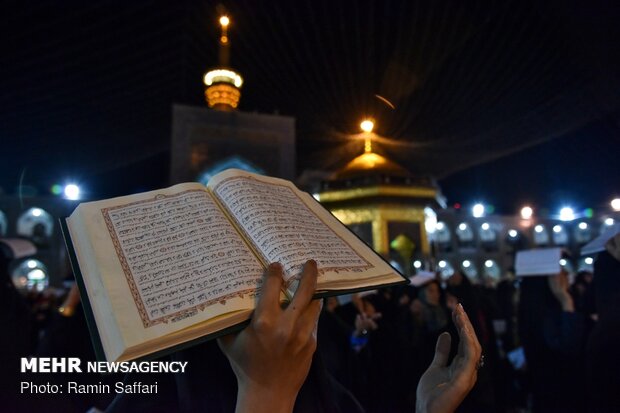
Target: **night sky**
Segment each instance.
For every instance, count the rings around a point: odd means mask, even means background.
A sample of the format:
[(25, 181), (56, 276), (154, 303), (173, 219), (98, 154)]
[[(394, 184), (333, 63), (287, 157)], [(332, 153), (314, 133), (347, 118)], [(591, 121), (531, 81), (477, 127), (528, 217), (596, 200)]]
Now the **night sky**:
[[(618, 2), (514, 1), (260, 1), (243, 0), (223, 3), (231, 17), (232, 65), (245, 76), (241, 110), (290, 115), (297, 119), (298, 169), (336, 169), (361, 152), (363, 143), (353, 138), (364, 115), (377, 119), (377, 132), (383, 137), (373, 146), (414, 172), (437, 177), (449, 201), (467, 204), (477, 200), (493, 203), (498, 211), (512, 213), (524, 202), (552, 210), (565, 202), (580, 207), (603, 207), (619, 192), (620, 114), (620, 6)], [(13, 194), (20, 182), (44, 192), (53, 184), (75, 179), (95, 197), (118, 195), (167, 185), (172, 103), (203, 105), (202, 73), (217, 63), (217, 3), (190, 1), (84, 2), (43, 2), (3, 5), (7, 23), (0, 29), (8, 47), (1, 55), (2, 81), (0, 88), (0, 187)], [(377, 95), (389, 100), (396, 108), (391, 110)]]

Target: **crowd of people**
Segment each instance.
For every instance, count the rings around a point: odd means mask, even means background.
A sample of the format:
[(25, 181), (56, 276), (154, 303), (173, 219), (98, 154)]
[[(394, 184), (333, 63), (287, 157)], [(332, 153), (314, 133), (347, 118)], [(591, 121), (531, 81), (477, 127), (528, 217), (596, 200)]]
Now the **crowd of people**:
[[(268, 276), (251, 324), (239, 334), (200, 344), (167, 357), (173, 360), (188, 360), (190, 369), (184, 374), (130, 374), (126, 376), (83, 374), (78, 379), (83, 383), (129, 382), (158, 383), (157, 395), (136, 395), (92, 394), (57, 396), (18, 397), (10, 391), (21, 381), (66, 382), (72, 374), (34, 375), (26, 378), (19, 370), (19, 357), (80, 357), (83, 361), (95, 358), (76, 286), (61, 295), (51, 290), (25, 296), (16, 290), (9, 277), (10, 258), (5, 254), (0, 259), (2, 322), (2, 386), (5, 408), (15, 402), (15, 411), (43, 411), (84, 412), (91, 408), (113, 412), (138, 411), (161, 412), (182, 411), (261, 412), (261, 402), (275, 411), (352, 412), (411, 412), (415, 411), (508, 412), (620, 412), (620, 355), (620, 249), (612, 245), (595, 260), (594, 273), (582, 272), (571, 278), (565, 271), (552, 276), (503, 279), (497, 283), (475, 283), (458, 271), (445, 280), (438, 276), (418, 276), (412, 285), (311, 301), (313, 289), (311, 284), (284, 310), (278, 304), (281, 279)], [(471, 330), (471, 339), (467, 340), (468, 324)]]

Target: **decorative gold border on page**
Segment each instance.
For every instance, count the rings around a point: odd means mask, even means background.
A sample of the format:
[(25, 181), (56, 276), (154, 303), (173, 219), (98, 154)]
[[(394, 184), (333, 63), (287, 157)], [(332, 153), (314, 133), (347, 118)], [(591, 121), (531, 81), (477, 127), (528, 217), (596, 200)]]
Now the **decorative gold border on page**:
[(148, 315), (145, 307), (136, 285), (134, 279), (118, 238), (111, 219), (109, 215), (110, 211), (150, 202), (161, 199), (178, 197), (190, 192), (199, 192), (203, 193), (207, 196), (206, 192), (197, 189), (193, 189), (170, 195), (160, 194), (148, 199), (133, 202), (126, 204), (101, 209), (102, 214), (113, 243), (118, 258), (120, 262), (131, 293), (144, 327), (147, 328), (162, 323), (166, 324), (172, 320), (181, 319), (203, 310), (208, 307), (218, 303), (225, 304), (226, 300), (237, 297), (243, 298), (247, 294), (255, 293), (257, 289), (248, 289), (229, 294), (219, 298), (200, 303), (192, 307), (151, 320)]
[[(223, 184), (229, 181), (239, 179), (247, 179), (269, 185), (283, 187), (290, 191), (312, 214), (348, 246), (362, 261), (366, 262), (367, 265), (363, 266), (339, 267), (327, 267), (319, 268), (319, 275), (321, 275), (328, 271), (332, 271), (337, 273), (342, 272), (348, 272), (355, 271), (359, 269), (366, 270), (366, 269), (375, 268), (375, 266), (363, 257), (359, 253), (347, 240), (341, 237), (318, 215), (310, 208), (299, 194), (287, 185), (264, 181), (251, 176), (247, 176), (235, 176), (229, 177), (217, 183), (213, 189), (213, 192), (217, 194), (218, 188)], [(233, 219), (239, 228), (243, 230), (243, 226), (229, 209), (228, 215)], [(263, 257), (264, 261), (268, 262), (268, 258), (257, 248), (253, 248)], [(287, 284), (292, 283), (296, 277), (291, 277)], [(222, 203), (228, 210), (228, 206), (222, 202)], [(248, 235), (248, 240), (250, 239)]]

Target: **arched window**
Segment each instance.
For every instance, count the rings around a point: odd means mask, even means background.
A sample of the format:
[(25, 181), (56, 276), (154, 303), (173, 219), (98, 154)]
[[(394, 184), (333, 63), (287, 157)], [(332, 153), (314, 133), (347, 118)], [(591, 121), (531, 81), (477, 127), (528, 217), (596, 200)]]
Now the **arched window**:
[(479, 237), (482, 242), (487, 243), (491, 243), (496, 242), (497, 238), (497, 234), (492, 225), (487, 222), (485, 222), (481, 224), (479, 231)]
[(469, 243), (473, 241), (474, 239), (474, 233), (469, 224), (463, 222), (458, 225), (456, 232), (457, 237), (461, 243)]
[(435, 229), (434, 237), (436, 241), (437, 242), (441, 244), (449, 244), (451, 240), (451, 235), (449, 227), (443, 222), (437, 222)]
[(37, 207), (33, 207), (22, 213), (17, 222), (17, 234), (21, 236), (29, 238), (37, 244), (43, 244), (52, 236), (54, 227), (54, 221), (51, 215), (43, 209)]
[(462, 261), (461, 265), (461, 269), (462, 271), (468, 278), (473, 279), (477, 278), (478, 274), (478, 271), (476, 267), (475, 262), (474, 260), (466, 259)]
[(440, 260), (438, 263), (438, 269), (441, 275), (442, 279), (446, 279), (450, 277), (455, 273), (454, 268), (449, 261), (445, 260)]
[(586, 222), (580, 222), (575, 229), (574, 234), (575, 241), (580, 244), (584, 244), (590, 241), (592, 235), (591, 226)]
[(602, 222), (602, 225), (600, 225), (599, 230), (599, 234), (602, 234), (611, 227), (615, 224), (615, 222), (614, 218), (610, 217), (605, 217)]
[(549, 244), (550, 239), (549, 234), (545, 226), (541, 224), (537, 224), (534, 228), (533, 234), (534, 242), (537, 246), (545, 245)]
[(501, 269), (495, 260), (487, 259), (484, 264), (484, 275), (491, 278), (495, 280), (499, 280), (501, 275)]
[(47, 268), (41, 261), (34, 259), (26, 259), (17, 265), (12, 272), (12, 279), (17, 289), (41, 291), (45, 289), (49, 284), (49, 277)]
[(569, 239), (569, 235), (567, 230), (563, 225), (557, 224), (555, 225), (554, 225), (552, 229), (553, 233), (553, 240), (554, 244), (559, 245), (564, 245), (568, 244)]

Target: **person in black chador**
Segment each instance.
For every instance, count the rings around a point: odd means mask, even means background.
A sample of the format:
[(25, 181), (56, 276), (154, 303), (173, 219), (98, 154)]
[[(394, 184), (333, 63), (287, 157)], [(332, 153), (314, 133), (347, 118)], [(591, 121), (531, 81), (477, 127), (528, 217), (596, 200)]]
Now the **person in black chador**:
[[(9, 271), (13, 259), (21, 258), (19, 251), (31, 250), (26, 255), (32, 255), (36, 250), (32, 244), (24, 240), (14, 240), (0, 239), (0, 332), (0, 381), (0, 410), (7, 411), (16, 411), (18, 408), (17, 404), (20, 399), (18, 394), (20, 381), (19, 366), (20, 358), (29, 356), (33, 351), (30, 338), (31, 322), (30, 312), (25, 299), (16, 289), (11, 279)], [(24, 248), (14, 248), (17, 244)]]
[[(482, 299), (479, 286), (473, 285), (467, 276), (457, 270), (447, 281), (447, 298), (451, 296), (461, 303), (470, 316), (474, 329), (482, 347), (485, 358), (485, 367), (480, 373), (475, 387), (459, 409), (463, 412), (494, 412), (496, 403), (495, 392), (495, 369), (498, 363), (498, 357), (496, 339), (492, 324), (492, 310), (486, 301)], [(453, 353), (457, 350), (453, 347)], [(451, 303), (448, 308), (452, 307)]]
[(519, 308), (519, 333), (524, 349), (527, 366), (527, 375), (531, 384), (534, 413), (543, 412), (547, 413), (575, 411), (584, 411), (584, 388), (583, 377), (579, 375), (581, 368), (579, 364), (584, 342), (584, 316), (575, 311), (573, 300), (569, 293), (567, 273), (563, 269), (559, 274), (550, 276), (525, 277), (522, 281)]
[[(591, 413), (620, 412), (620, 380), (618, 375), (620, 371), (620, 356), (618, 350), (620, 346), (620, 248), (608, 248), (609, 251), (603, 251), (597, 257), (594, 268), (594, 286), (598, 321), (589, 338), (586, 354), (587, 367), (588, 409)], [(611, 247), (615, 245), (612, 241)]]

